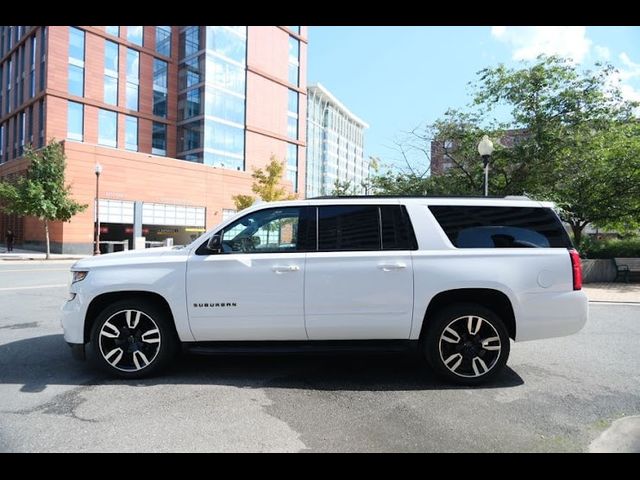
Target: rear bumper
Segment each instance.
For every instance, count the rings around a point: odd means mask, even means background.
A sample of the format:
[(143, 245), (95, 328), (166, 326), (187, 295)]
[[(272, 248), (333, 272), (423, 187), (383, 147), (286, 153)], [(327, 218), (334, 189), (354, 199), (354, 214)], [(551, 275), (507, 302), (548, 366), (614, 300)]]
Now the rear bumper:
[(577, 333), (584, 327), (588, 318), (588, 299), (583, 290), (560, 293), (544, 293), (526, 294), (521, 297), (519, 311), (516, 315), (516, 341), (524, 341), (565, 336)]

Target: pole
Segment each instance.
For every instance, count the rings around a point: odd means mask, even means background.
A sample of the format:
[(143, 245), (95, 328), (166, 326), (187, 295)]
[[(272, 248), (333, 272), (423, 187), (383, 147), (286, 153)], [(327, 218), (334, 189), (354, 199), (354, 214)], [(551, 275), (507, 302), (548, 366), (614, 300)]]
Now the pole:
[(484, 197), (488, 196), (488, 180), (489, 164), (489, 160), (490, 156), (488, 155), (483, 155), (482, 158), (483, 158), (484, 168)]
[(96, 171), (96, 203), (95, 207), (96, 213), (96, 225), (95, 240), (95, 244), (94, 255), (100, 255), (100, 250), (99, 246), (100, 242), (100, 230), (99, 207), (99, 178), (100, 174)]

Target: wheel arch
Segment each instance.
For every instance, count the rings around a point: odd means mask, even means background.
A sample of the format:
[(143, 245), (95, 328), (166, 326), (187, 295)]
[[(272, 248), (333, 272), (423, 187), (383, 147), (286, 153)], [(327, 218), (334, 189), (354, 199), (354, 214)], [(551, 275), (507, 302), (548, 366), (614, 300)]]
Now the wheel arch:
[(166, 299), (157, 293), (148, 291), (133, 290), (129, 291), (121, 291), (104, 293), (95, 297), (88, 306), (84, 323), (84, 343), (88, 343), (90, 340), (91, 331), (96, 319), (101, 312), (110, 305), (118, 301), (125, 300), (143, 300), (150, 301), (163, 310), (167, 315), (173, 330), (176, 339), (179, 339), (176, 328), (174, 315), (169, 304)]
[(513, 306), (509, 298), (505, 293), (495, 289), (481, 288), (463, 288), (443, 291), (434, 296), (429, 303), (424, 315), (419, 338), (423, 340), (428, 330), (431, 322), (430, 321), (438, 311), (448, 306), (463, 303), (475, 303), (483, 306), (495, 312), (504, 322), (510, 338), (515, 340), (516, 336), (516, 321)]

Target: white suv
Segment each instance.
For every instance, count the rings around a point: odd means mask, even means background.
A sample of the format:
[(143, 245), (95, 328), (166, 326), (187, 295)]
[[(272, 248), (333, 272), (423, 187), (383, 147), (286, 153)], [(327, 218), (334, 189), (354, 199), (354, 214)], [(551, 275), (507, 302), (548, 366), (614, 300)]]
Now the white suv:
[(180, 347), (203, 353), (221, 352), (327, 350), (418, 349), (438, 374), (457, 383), (476, 384), (495, 376), (506, 364), (511, 342), (574, 334), (584, 326), (588, 315), (588, 301), (581, 289), (580, 260), (551, 204), (524, 199), (355, 197), (264, 203), (245, 210), (203, 235), (189, 246), (124, 252), (83, 259), (74, 264), (70, 300), (64, 305), (62, 323), (66, 339), (77, 358), (88, 356), (114, 375), (136, 379), (157, 372), (168, 365)]

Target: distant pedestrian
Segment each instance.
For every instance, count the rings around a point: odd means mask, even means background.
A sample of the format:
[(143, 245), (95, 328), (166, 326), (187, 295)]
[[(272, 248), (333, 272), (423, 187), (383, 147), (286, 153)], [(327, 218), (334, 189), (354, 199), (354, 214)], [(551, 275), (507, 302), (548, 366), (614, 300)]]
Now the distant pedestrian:
[(8, 252), (12, 252), (13, 250), (14, 239), (15, 239), (13, 232), (9, 229), (6, 234), (7, 253)]

